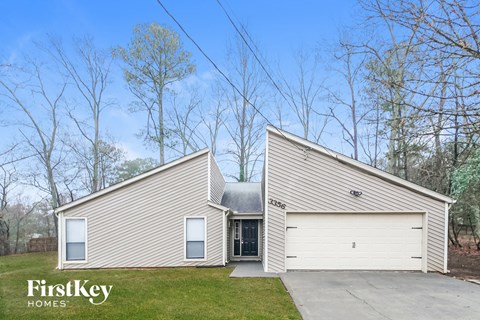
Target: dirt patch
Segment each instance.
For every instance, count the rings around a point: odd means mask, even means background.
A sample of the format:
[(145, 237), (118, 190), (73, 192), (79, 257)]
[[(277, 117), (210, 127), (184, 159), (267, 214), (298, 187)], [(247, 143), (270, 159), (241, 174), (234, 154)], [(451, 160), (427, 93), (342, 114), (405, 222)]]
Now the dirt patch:
[(480, 251), (472, 248), (464, 247), (461, 248), (457, 247), (449, 247), (448, 262), (448, 268), (451, 272), (447, 275), (457, 278), (464, 279), (473, 279), (480, 280)]

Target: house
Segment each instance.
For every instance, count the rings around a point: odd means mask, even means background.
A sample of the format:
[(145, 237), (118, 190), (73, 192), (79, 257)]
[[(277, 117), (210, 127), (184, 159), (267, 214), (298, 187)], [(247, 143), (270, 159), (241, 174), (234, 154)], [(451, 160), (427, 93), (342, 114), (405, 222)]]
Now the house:
[(447, 272), (447, 258), (448, 212), (452, 199), (332, 151), (282, 130), (267, 126), (264, 172), (261, 183), (227, 183), (209, 150), (202, 150), (55, 209), (59, 219), (59, 244), (58, 269), (141, 267), (223, 266), (232, 260), (261, 260), (266, 272), (284, 272), (289, 270), (413, 270)]

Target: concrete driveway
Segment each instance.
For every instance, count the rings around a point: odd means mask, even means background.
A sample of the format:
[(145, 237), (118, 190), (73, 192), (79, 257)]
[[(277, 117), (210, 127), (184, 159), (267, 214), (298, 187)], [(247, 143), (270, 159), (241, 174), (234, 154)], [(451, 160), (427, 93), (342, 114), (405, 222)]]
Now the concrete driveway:
[(480, 319), (480, 285), (462, 281), (438, 274), (428, 274), (408, 272), (360, 272), (324, 271), (322, 272), (291, 272), (285, 273), (280, 276), (301, 314), (304, 319), (326, 319), (330, 320), (343, 319), (409, 319), (435, 320), (446, 319), (450, 320), (461, 319)]

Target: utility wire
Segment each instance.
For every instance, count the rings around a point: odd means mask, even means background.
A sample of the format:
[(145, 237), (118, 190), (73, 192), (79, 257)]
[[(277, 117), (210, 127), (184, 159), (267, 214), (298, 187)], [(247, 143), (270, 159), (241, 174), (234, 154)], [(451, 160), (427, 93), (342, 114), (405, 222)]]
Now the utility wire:
[[(245, 39), (244, 32), (257, 51), (260, 51), (244, 26), (240, 23), (241, 26), (244, 33), (241, 32), (233, 20), (230, 15), (222, 4), (220, 0), (215, 0), (220, 7), (234, 28), (248, 48), (252, 53), (254, 57), (275, 87), (280, 94), (291, 108), (295, 109), (290, 100), (286, 96), (280, 88), (280, 87), (277, 83), (273, 78), (270, 73), (259, 58), (256, 53), (252, 48), (249, 42)], [(328, 148), (325, 147), (324, 149), (327, 150), (328, 154), (335, 158), (337, 157), (329, 152)], [(268, 65), (268, 62), (265, 63)], [(292, 102), (295, 104), (295, 101)], [(278, 128), (275, 129), (279, 130)], [(322, 140), (320, 136), (321, 141)], [(292, 99), (293, 101), (293, 96)]]
[[(225, 3), (231, 13), (241, 28), (242, 33), (247, 37), (251, 45), (252, 45), (256, 52), (259, 56), (264, 64), (268, 67), (263, 70), (268, 69), (268, 73), (266, 70), (267, 75), (269, 73), (273, 73), (272, 70), (264, 56), (261, 54), (260, 50), (245, 26), (235, 14), (235, 13), (230, 5), (229, 6), (228, 2)], [(285, 99), (288, 104), (290, 100)], [(257, 60), (261, 65), (261, 63), (257, 58)], [(232, 22), (232, 23), (235, 27), (235, 23)], [(290, 97), (294, 100), (293, 98), (290, 94)], [(295, 101), (292, 102), (296, 105)], [(281, 90), (279, 90), (281, 94), (282, 94)]]
[(300, 151), (304, 152), (304, 150), (302, 149), (292, 141), (286, 137), (280, 129), (273, 125), (267, 117), (263, 115), (259, 109), (251, 102), (249, 100), (217, 65), (207, 54), (200, 46), (189, 34), (181, 24), (169, 11), (164, 5), (161, 0), (157, 0), (157, 2), (162, 8), (168, 16), (172, 19), (185, 35), (196, 47), (202, 54), (213, 66), (225, 79), (244, 100), (255, 109), (260, 116), (270, 125), (277, 130), (277, 131), (284, 139), (288, 141), (293, 145)]
[[(239, 29), (228, 13), (225, 8), (220, 1), (221, 0), (216, 0), (216, 1), (221, 8), (224, 13), (227, 17), (229, 21), (235, 29), (242, 39), (248, 48), (252, 53), (254, 57), (257, 61), (267, 76), (271, 81), (275, 87), (290, 106), (292, 109), (294, 108), (283, 92), (267, 70), (263, 63), (261, 62), (256, 53), (252, 48), (249, 43), (245, 38), (243, 34)], [(250, 38), (251, 42), (254, 43), (252, 39)]]

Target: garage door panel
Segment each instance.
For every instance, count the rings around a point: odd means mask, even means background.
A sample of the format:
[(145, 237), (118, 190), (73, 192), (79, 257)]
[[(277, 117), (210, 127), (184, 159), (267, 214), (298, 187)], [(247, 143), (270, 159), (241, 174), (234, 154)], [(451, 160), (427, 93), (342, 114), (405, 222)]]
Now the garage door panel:
[(355, 213), (349, 214), (344, 213), (340, 214), (287, 214), (287, 269), (338, 269), (352, 270), (356, 269), (373, 270), (421, 270), (422, 264), (422, 259), (418, 259), (422, 252), (422, 237), (423, 233), (421, 228), (423, 220), (422, 214), (401, 213), (397, 214), (369, 214)]

